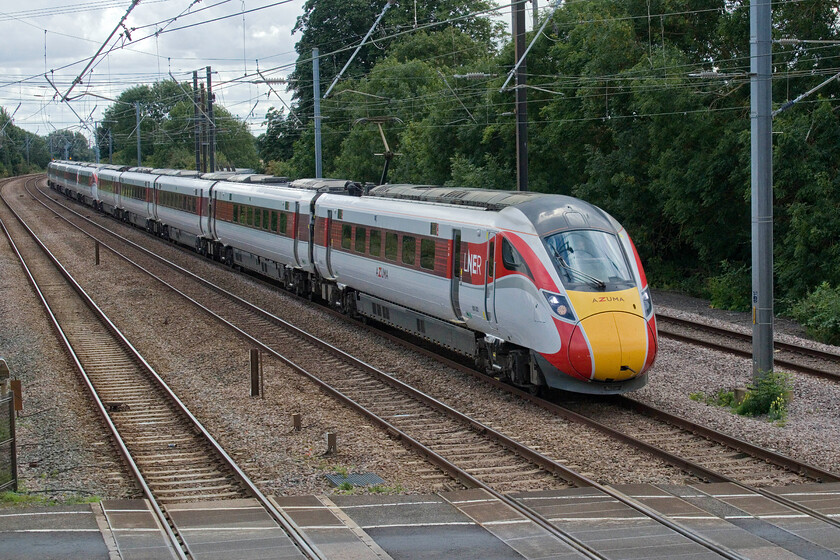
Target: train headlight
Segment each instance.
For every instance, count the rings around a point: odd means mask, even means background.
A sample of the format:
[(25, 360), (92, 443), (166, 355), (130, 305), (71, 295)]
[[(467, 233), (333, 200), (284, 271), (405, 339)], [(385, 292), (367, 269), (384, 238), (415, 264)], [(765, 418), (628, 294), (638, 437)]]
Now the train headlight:
[(573, 310), (565, 296), (559, 294), (543, 291), (543, 293), (552, 311), (561, 318), (571, 321), (577, 321), (576, 316)]
[(648, 317), (651, 315), (653, 307), (652, 300), (650, 292), (650, 286), (641, 291), (641, 297), (643, 305), (644, 312), (644, 316)]

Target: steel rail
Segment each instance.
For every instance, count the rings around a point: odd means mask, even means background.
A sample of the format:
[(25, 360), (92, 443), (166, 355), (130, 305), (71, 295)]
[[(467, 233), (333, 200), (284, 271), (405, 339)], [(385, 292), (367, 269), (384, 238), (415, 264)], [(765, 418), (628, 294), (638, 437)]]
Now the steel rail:
[[(241, 469), (203, 425), (189, 410), (178, 397), (82, 288), (11, 207), (0, 192), (0, 197), (9, 209), (51, 260), (62, 275), (108, 329), (136, 359), (175, 406), (179, 413), (183, 414), (209, 444), (212, 449), (253, 497), (271, 514), (302, 552), (310, 558), (322, 560), (326, 558), (288, 515), (278, 510)], [(48, 312), (82, 375), (89, 390), (91, 391), (100, 413), (104, 414), (108, 424), (119, 445), (120, 449), (142, 489), (154, 508), (156, 516), (164, 520), (164, 526), (171, 532), (165, 516), (158, 506), (156, 500), (113, 424), (86, 373), (51, 311)], [(49, 308), (39, 289), (33, 284), (44, 304)], [(34, 278), (29, 274), (30, 282), (34, 282)]]
[[(752, 351), (737, 348), (724, 344), (698, 338), (689, 335), (678, 333), (662, 328), (662, 323), (670, 323), (687, 328), (704, 331), (720, 336), (736, 339), (748, 343), (752, 340), (750, 335), (738, 331), (657, 313), (657, 320), (659, 324), (659, 334), (675, 340), (705, 347), (747, 358), (752, 358)], [(831, 380), (836, 382), (840, 381), (840, 373), (796, 362), (779, 356), (774, 356), (774, 363), (806, 374)], [(803, 355), (821, 360), (830, 361), (840, 364), (840, 355), (832, 352), (818, 350), (776, 340), (774, 344), (776, 349)]]
[[(52, 325), (92, 398), (95, 406), (109, 430), (120, 454), (143, 494), (148, 499), (156, 521), (165, 532), (174, 553), (183, 560), (187, 560), (187, 556), (184, 552), (181, 541), (174, 533), (165, 515), (158, 505), (156, 501), (120, 435), (92, 384), (79, 358), (73, 349), (63, 329), (57, 319), (21, 253), (1, 218), (0, 225), (13, 251), (19, 259), (22, 268), (37, 297), (43, 306)], [(0, 191), (0, 197), (6, 206), (47, 254), (48, 251), (14, 211)]]
[[(456, 465), (396, 426), (376, 414), (271, 347), (140, 265), (103, 241), (98, 239), (56, 213), (61, 219), (99, 242), (103, 247), (164, 285), (262, 350), (278, 359), (292, 369), (309, 379), (330, 396), (366, 417), (396, 439), (403, 442), (455, 480), (469, 488), (481, 488), (545, 529), (568, 546), (594, 560), (607, 560), (588, 545), (552, 524), (542, 516), (512, 498), (502, 494)], [(121, 236), (67, 208), (82, 219), (110, 234), (136, 249), (184, 274), (217, 293), (224, 295), (250, 311), (292, 331), (329, 352), (395, 386), (401, 386), (408, 393), (434, 408), (447, 411), (479, 432), (498, 438), (501, 443), (528, 457), (541, 467), (552, 470), (566, 480), (585, 487), (596, 483), (564, 466), (551, 460), (440, 402), (393, 378), (385, 373), (337, 348), (198, 276), (178, 265)]]
[[(381, 379), (436, 408), (440, 407), (453, 417), (468, 423), (474, 429), (491, 436), (501, 443), (527, 456), (544, 468), (550, 468), (560, 476), (577, 484), (593, 487), (666, 527), (725, 558), (734, 560), (745, 558), (734, 551), (715, 542), (668, 518), (624, 493), (599, 483), (556, 462), (444, 404), (301, 329), (194, 274), (186, 269), (115, 233), (50, 198), (54, 202), (69, 210), (87, 222), (161, 262), (165, 263), (218, 293), (224, 295), (275, 323), (298, 333), (352, 364), (356, 364)], [(535, 511), (516, 500), (499, 493), (487, 484), (472, 476), (409, 435), (377, 415), (261, 341), (218, 315), (208, 308), (131, 260), (100, 240), (101, 244), (116, 255), (142, 270), (250, 341), (257, 346), (308, 378), (336, 399), (362, 414), (381, 427), (394, 437), (403, 441), (447, 474), (469, 487), (481, 488), (522, 514), (538, 523), (564, 542), (592, 558), (603, 558), (599, 553), (553, 524)], [(710, 471), (705, 471), (713, 480), (716, 475)], [(652, 447), (652, 452), (667, 453)]]
[[(505, 391), (573, 422), (581, 423), (598, 430), (607, 435), (630, 444), (708, 481), (728, 482), (748, 491), (760, 494), (778, 503), (806, 514), (836, 527), (840, 527), (840, 521), (775, 493), (745, 484), (633, 437), (555, 403), (546, 400), (479, 372), (474, 369), (388, 333), (379, 333), (391, 340), (430, 357), (448, 366), (482, 380), (499, 389)], [(667, 413), (626, 397), (619, 397), (633, 402), (632, 408), (637, 406), (642, 411), (649, 411), (655, 418), (658, 414), (666, 423), (673, 418), (673, 423), (679, 427), (720, 443), (745, 452), (755, 457), (821, 482), (840, 482), (840, 474), (823, 469), (748, 443), (711, 429)]]

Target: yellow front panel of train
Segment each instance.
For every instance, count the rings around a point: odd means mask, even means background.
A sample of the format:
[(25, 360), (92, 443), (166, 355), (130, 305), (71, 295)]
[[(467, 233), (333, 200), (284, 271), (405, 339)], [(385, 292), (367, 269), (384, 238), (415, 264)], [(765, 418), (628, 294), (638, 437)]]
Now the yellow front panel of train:
[(642, 316), (643, 312), (639, 292), (635, 287), (630, 289), (612, 292), (591, 292), (569, 291), (567, 293), (578, 317), (579, 321), (591, 315), (610, 311), (619, 311)]
[(593, 380), (608, 380), (620, 381), (634, 377), (644, 366), (647, 344), (647, 330), (643, 317), (621, 312), (606, 312), (591, 316), (582, 321), (580, 325), (586, 335), (593, 353), (594, 371)]
[(607, 380), (620, 381), (634, 377), (644, 366), (647, 350), (647, 326), (643, 316), (641, 300), (637, 289), (632, 289), (605, 293), (591, 292), (567, 292), (580, 320), (579, 327), (585, 334), (592, 353), (593, 379), (603, 381)]

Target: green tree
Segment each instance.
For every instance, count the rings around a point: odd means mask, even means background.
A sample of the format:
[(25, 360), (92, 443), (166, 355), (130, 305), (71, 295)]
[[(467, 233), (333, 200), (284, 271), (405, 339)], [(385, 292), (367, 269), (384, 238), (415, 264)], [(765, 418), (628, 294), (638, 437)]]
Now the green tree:
[(294, 153), (294, 144), (300, 138), (302, 131), (301, 126), (293, 116), (283, 110), (272, 107), (267, 112), (262, 126), (266, 126), (266, 131), (257, 138), (258, 152), (262, 161), (266, 163), (280, 161), (285, 161), (291, 159)]
[(45, 168), (50, 159), (45, 140), (14, 125), (9, 114), (4, 108), (0, 107), (0, 177), (13, 176), (36, 172)]
[(46, 138), (49, 153), (53, 159), (71, 159), (77, 161), (93, 161), (95, 155), (93, 150), (89, 148), (89, 142), (87, 138), (79, 132), (72, 132), (68, 130), (57, 130), (50, 133)]
[[(140, 132), (142, 163), (147, 166), (162, 167), (195, 168), (195, 135), (193, 94), (191, 85), (181, 84), (169, 80), (156, 83), (152, 86), (137, 86), (124, 91), (118, 98), (116, 103), (106, 109), (103, 120), (97, 130), (101, 146), (107, 146), (109, 133), (113, 139), (114, 149), (113, 162), (136, 166), (137, 152), (137, 124), (135, 103), (140, 104)], [(216, 166), (248, 167), (253, 168), (260, 167), (256, 149), (256, 142), (244, 123), (236, 119), (222, 105), (214, 104), (214, 119), (216, 123)]]
[[(318, 47), (321, 55), (320, 68), (323, 93), (343, 67), (382, 11), (388, 0), (307, 0), (292, 32), (302, 34), (295, 48), (299, 56), (291, 80), (294, 97), (303, 115), (311, 116), (312, 92), (312, 48)], [(413, 5), (409, 3), (394, 4), (385, 15), (369, 41), (360, 51), (344, 75), (349, 79), (364, 75), (372, 69), (376, 62), (387, 55), (389, 47), (399, 40), (398, 34), (420, 26), (435, 25), (429, 29), (436, 32), (449, 28), (460, 30), (482, 44), (492, 45), (494, 37), (501, 35), (501, 27), (485, 16), (463, 17), (483, 12), (493, 6), (488, 0), (431, 0)]]

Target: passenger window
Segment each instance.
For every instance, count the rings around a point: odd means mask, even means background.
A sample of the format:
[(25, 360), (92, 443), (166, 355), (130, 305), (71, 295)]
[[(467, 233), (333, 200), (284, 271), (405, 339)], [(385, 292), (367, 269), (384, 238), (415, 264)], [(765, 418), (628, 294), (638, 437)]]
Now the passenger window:
[(379, 257), (381, 253), (381, 231), (373, 229), (370, 233), (370, 248), (369, 252), (371, 256)]
[(402, 262), (409, 265), (414, 265), (415, 261), (416, 241), (414, 237), (404, 236), (402, 243)]
[(366, 228), (361, 227), (357, 226), (355, 236), (355, 251), (361, 253), (365, 253), (366, 245)]
[(491, 280), (494, 276), (495, 260), (495, 242), (491, 241), (489, 245), (487, 264), (487, 277)]
[(287, 227), (287, 216), (285, 213), (281, 213), (279, 217), (279, 233), (283, 235), (286, 235)]
[(387, 232), (385, 242), (385, 258), (389, 260), (395, 261), (397, 257), (398, 241), (397, 233)]
[(261, 227), (261, 212), (259, 208), (256, 208), (254, 212), (254, 225), (257, 229)]
[(277, 212), (275, 211), (271, 211), (271, 231), (277, 231)]
[(263, 209), (262, 212), (262, 217), (263, 215), (262, 222), (264, 230), (269, 228), (269, 212), (267, 209)]
[(233, 206), (233, 222), (239, 222), (239, 205), (235, 204)]
[(352, 231), (352, 226), (346, 224), (342, 226), (342, 235), (341, 244), (342, 248), (346, 249), (350, 249), (351, 245)]
[(435, 266), (435, 241), (430, 239), (421, 239), (421, 255), (420, 266), (425, 269), (434, 270)]
[(247, 211), (247, 225), (252, 226), (254, 221), (253, 212), (253, 207), (248, 206)]

